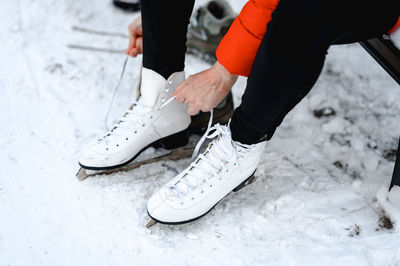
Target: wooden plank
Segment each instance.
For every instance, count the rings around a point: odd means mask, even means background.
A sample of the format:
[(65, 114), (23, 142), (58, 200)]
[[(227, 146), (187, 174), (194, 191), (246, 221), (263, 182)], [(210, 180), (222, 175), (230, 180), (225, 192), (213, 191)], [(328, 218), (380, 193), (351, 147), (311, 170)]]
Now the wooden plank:
[(370, 53), (370, 54), (392, 77), (400, 85), (400, 52), (388, 38), (380, 37), (361, 42), (360, 43), (365, 50)]

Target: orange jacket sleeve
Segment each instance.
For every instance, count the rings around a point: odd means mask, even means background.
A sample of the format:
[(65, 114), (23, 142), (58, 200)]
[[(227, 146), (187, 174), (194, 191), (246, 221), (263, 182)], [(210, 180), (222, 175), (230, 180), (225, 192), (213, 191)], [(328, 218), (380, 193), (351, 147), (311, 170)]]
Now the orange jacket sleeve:
[(249, 0), (242, 9), (239, 15), (232, 24), (229, 30), (220, 43), (217, 49), (216, 54), (219, 63), (221, 63), (230, 73), (245, 76), (249, 75), (257, 52), (260, 44), (266, 32), (267, 25), (271, 19), (271, 16), (277, 5), (280, 0)]

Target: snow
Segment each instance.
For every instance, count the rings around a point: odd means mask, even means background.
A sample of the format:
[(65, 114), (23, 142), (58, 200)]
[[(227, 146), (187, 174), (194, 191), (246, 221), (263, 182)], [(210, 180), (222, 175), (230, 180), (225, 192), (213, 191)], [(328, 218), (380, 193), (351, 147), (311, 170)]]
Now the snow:
[[(400, 206), (400, 187), (387, 192), (394, 163), (394, 155), (400, 130), (400, 87), (357, 45), (331, 47), (322, 75), (315, 88), (288, 116), (266, 148), (253, 184), (229, 196), (204, 218), (191, 224), (176, 226), (156, 225), (150, 229), (145, 229), (147, 200), (154, 191), (174, 176), (157, 162), (126, 173), (92, 177), (80, 183), (74, 175), (78, 169), (77, 155), (82, 145), (104, 131), (103, 120), (124, 59), (123, 54), (86, 51), (67, 48), (68, 43), (124, 50), (128, 42), (125, 38), (92, 35), (71, 30), (73, 25), (124, 33), (128, 24), (135, 16), (112, 8), (110, 1), (17, 0), (0, 2), (0, 103), (2, 107), (0, 144), (0, 265), (219, 265), (223, 264), (238, 265), (400, 265)], [(113, 118), (121, 113), (133, 98), (140, 58), (130, 60), (112, 112)], [(208, 64), (187, 55), (186, 70), (189, 75), (206, 68)], [(241, 77), (233, 90), (237, 106), (247, 81)], [(182, 170), (189, 160), (179, 160), (168, 164)], [(231, 1), (238, 12), (244, 0)], [(390, 221), (384, 218), (383, 209), (394, 224), (392, 230)]]

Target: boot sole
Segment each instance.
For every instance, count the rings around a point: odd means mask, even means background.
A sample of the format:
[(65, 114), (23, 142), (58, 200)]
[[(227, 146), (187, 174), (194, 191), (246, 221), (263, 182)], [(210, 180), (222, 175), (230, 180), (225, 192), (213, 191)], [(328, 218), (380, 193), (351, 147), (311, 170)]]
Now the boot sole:
[(188, 143), (189, 139), (188, 134), (188, 129), (184, 130), (165, 137), (154, 142), (141, 149), (137, 154), (127, 161), (123, 163), (116, 165), (104, 167), (98, 167), (88, 166), (84, 165), (79, 162), (78, 162), (81, 167), (88, 170), (110, 170), (122, 167), (130, 163), (136, 159), (139, 155), (147, 149), (151, 147), (158, 148), (164, 148), (168, 150), (169, 150), (177, 148), (184, 146)]
[[(180, 225), (192, 222), (197, 220), (203, 217), (213, 210), (221, 201), (227, 197), (230, 193), (229, 193), (226, 195), (220, 200), (212, 207), (206, 212), (198, 217), (183, 221), (179, 222), (165, 222), (158, 220), (150, 215), (149, 211), (147, 210), (149, 217), (157, 223), (168, 225)], [(249, 177), (232, 190), (232, 192), (237, 192), (244, 187), (254, 182), (255, 178), (254, 173), (255, 175), (256, 169)]]

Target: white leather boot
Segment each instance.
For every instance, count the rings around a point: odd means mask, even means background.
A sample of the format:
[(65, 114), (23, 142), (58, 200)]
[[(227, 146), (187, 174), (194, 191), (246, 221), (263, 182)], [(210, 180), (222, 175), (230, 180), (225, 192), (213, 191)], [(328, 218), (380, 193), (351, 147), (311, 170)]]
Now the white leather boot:
[(149, 199), (147, 209), (149, 216), (154, 220), (147, 225), (151, 225), (153, 221), (166, 224), (180, 224), (193, 221), (201, 217), (206, 214), (231, 191), (236, 191), (251, 182), (266, 142), (265, 141), (254, 145), (246, 145), (232, 140), (229, 126), (222, 126), (217, 124), (207, 132), (213, 132), (206, 137), (211, 138), (217, 137), (214, 141), (210, 143), (207, 149), (201, 154), (182, 172), (165, 185)]
[(395, 31), (391, 33), (390, 37), (394, 45), (399, 49), (400, 49), (400, 25)]
[(185, 79), (184, 72), (177, 72), (173, 74), (166, 80), (160, 75), (154, 71), (146, 68), (142, 68), (137, 89), (137, 98), (121, 118), (117, 122), (110, 131), (103, 136), (95, 140), (84, 147), (79, 158), (79, 163), (84, 169), (99, 170), (105, 170), (120, 167), (127, 164), (132, 161), (143, 151), (150, 146), (155, 145), (170, 149), (178, 147), (187, 144), (188, 138), (186, 130), (191, 122), (190, 116), (187, 111), (187, 107), (174, 101), (160, 109), (160, 106), (169, 98), (179, 84)]

